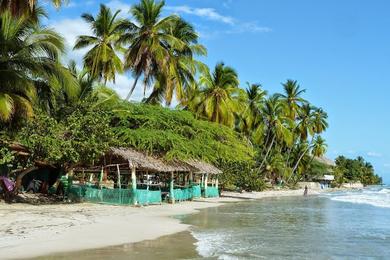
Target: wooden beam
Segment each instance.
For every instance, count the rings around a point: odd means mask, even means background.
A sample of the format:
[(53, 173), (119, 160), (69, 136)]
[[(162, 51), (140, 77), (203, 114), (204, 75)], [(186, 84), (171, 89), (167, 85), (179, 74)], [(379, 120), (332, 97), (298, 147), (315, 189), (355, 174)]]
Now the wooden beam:
[(121, 182), (120, 169), (118, 164), (117, 167), (117, 179), (118, 177), (117, 181), (117, 185), (119, 188), (120, 190), (121, 188)]
[(204, 179), (204, 183), (205, 187), (204, 185), (205, 196), (207, 199), (207, 195), (208, 181), (208, 174), (207, 172)]
[(170, 183), (170, 193), (169, 200), (170, 198), (170, 203), (174, 204), (175, 203), (174, 190), (174, 174), (175, 173), (171, 172)]
[(137, 199), (136, 195), (137, 187), (136, 170), (136, 168), (134, 164), (129, 160), (129, 168), (131, 171), (131, 187), (133, 195), (133, 205), (137, 205)]

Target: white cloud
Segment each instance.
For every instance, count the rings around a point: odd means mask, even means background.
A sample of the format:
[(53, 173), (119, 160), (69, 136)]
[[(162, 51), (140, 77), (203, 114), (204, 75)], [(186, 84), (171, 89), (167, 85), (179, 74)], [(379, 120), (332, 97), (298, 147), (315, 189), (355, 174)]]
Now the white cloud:
[(49, 26), (53, 28), (65, 38), (66, 47), (67, 51), (67, 60), (72, 59), (76, 61), (80, 65), (82, 62), (82, 58), (88, 50), (88, 48), (83, 49), (74, 51), (73, 48), (78, 36), (83, 35), (91, 35), (91, 30), (89, 26), (85, 21), (80, 18), (75, 19), (65, 19), (53, 22)]
[(382, 157), (382, 154), (381, 153), (373, 152), (369, 152), (368, 151), (367, 156), (372, 157), (378, 157), (376, 158), (381, 157)]
[(383, 166), (386, 168), (390, 168), (390, 163), (385, 163)]
[(238, 33), (247, 33), (245, 32), (254, 33), (267, 33), (272, 31), (272, 29), (268, 27), (260, 26), (255, 22), (248, 22), (246, 23), (241, 23), (236, 26), (231, 30), (226, 31), (226, 32), (231, 34)]
[(231, 17), (222, 15), (212, 8), (194, 8), (184, 5), (182, 6), (168, 6), (164, 9), (178, 13), (182, 13), (206, 18), (207, 19), (224, 23), (232, 25), (236, 24), (235, 23), (235, 19)]

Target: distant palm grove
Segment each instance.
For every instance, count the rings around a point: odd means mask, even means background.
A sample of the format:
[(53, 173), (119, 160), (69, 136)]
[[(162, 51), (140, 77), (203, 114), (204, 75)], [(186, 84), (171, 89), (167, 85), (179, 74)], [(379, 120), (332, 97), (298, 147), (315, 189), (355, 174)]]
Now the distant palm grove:
[[(353, 166), (370, 168), (362, 173), (350, 173), (347, 158), (339, 158), (335, 170), (315, 159), (326, 154), (327, 145), (322, 135), (328, 127), (327, 113), (304, 98), (305, 91), (296, 80), (285, 80), (279, 93), (269, 93), (258, 83), (241, 83), (234, 67), (221, 62), (210, 68), (198, 59), (207, 56), (207, 48), (201, 44), (194, 26), (176, 15), (163, 16), (164, 1), (142, 0), (127, 10), (113, 10), (102, 4), (97, 14), (82, 14), (82, 19), (91, 27), (91, 35), (79, 35), (73, 49), (86, 50), (82, 65), (70, 60), (66, 65), (64, 38), (53, 29), (43, 25), (41, 21), (46, 15), (42, 1), (20, 0), (0, 0), (0, 169), (12, 174), (15, 169), (25, 168), (44, 163), (61, 169), (66, 172), (79, 165), (92, 165), (111, 147), (132, 147), (146, 153), (162, 156), (167, 160), (195, 158), (211, 162), (223, 170), (222, 180), (224, 188), (237, 188), (249, 190), (262, 190), (268, 185), (282, 183), (292, 187), (299, 181), (313, 179), (330, 171), (336, 171), (340, 183), (350, 180), (359, 180), (366, 184), (380, 183), (371, 166), (360, 159), (361, 165), (356, 162)], [(122, 99), (107, 83), (114, 83), (118, 74), (131, 74), (135, 82), (129, 85), (127, 98)], [(16, 143), (28, 148), (29, 157), (19, 157), (11, 148)], [(144, 99), (139, 103), (129, 101), (137, 87), (144, 93)], [(66, 1), (52, 0), (52, 4), (59, 8), (66, 5)], [(129, 12), (132, 18), (124, 19), (118, 12)]]

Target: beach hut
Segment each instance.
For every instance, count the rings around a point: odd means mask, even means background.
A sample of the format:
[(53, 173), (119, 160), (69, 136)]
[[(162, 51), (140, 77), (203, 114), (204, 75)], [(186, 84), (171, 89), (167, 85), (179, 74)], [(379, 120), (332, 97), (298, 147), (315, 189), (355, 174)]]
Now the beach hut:
[(186, 163), (197, 169), (193, 174), (197, 175), (190, 178), (195, 178), (195, 182), (199, 184), (199, 188), (204, 197), (219, 197), (219, 184), (218, 175), (223, 172), (213, 165), (203, 161), (195, 160), (187, 160)]
[(92, 168), (86, 168), (78, 169), (78, 173), (82, 172), (84, 183), (87, 176), (89, 184), (95, 183), (92, 192), (92, 197), (85, 193), (84, 199), (94, 202), (100, 202), (114, 204), (126, 204), (143, 205), (160, 203), (164, 200), (174, 203), (175, 201), (187, 199), (188, 196), (182, 196), (186, 184), (180, 180), (186, 180), (185, 176), (196, 169), (186, 163), (178, 161), (173, 161), (167, 162), (163, 160), (129, 148), (111, 148), (107, 154), (101, 159), (100, 166)]

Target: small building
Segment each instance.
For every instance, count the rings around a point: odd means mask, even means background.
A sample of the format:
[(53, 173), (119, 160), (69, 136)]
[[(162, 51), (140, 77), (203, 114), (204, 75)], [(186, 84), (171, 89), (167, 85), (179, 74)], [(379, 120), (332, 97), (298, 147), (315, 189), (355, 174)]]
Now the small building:
[(73, 191), (71, 193), (76, 197), (87, 201), (114, 204), (122, 204), (145, 205), (166, 202), (174, 203), (178, 201), (191, 200), (202, 195), (206, 197), (214, 197), (218, 196), (218, 179), (217, 175), (221, 171), (214, 166), (201, 161), (191, 160), (186, 162), (175, 160), (168, 162), (156, 157), (145, 154), (130, 148), (111, 148), (109, 152), (102, 158), (99, 167), (79, 168), (75, 177), (79, 178), (78, 184), (72, 186)]
[(334, 175), (324, 175), (323, 177), (317, 178), (317, 180), (320, 184), (320, 188), (323, 189), (331, 188), (331, 184), (335, 179)]

